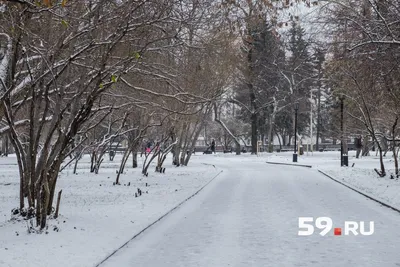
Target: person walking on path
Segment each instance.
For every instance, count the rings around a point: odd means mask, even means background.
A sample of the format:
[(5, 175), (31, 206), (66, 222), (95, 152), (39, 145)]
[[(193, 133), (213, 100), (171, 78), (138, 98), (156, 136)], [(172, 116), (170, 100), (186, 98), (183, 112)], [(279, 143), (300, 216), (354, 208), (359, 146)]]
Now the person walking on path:
[(211, 145), (211, 150), (215, 155), (215, 141), (213, 138)]

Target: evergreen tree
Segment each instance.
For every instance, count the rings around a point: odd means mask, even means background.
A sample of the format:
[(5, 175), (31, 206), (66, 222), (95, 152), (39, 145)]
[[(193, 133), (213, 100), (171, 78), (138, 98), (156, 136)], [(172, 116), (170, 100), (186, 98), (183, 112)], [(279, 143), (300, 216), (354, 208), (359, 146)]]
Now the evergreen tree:
[(290, 96), (287, 98), (286, 103), (287, 108), (285, 109), (284, 114), (280, 114), (280, 119), (277, 121), (281, 136), (290, 138), (286, 144), (291, 145), (291, 138), (294, 137), (294, 105), (297, 101), (299, 105), (298, 115), (297, 134), (304, 134), (309, 128), (310, 102), (310, 92), (316, 72), (312, 62), (312, 58), (310, 54), (310, 43), (305, 38), (305, 31), (299, 24), (292, 22), (291, 27), (288, 33), (289, 37), (287, 48), (288, 55), (284, 71), (280, 74), (284, 76), (286, 85), (289, 87)]

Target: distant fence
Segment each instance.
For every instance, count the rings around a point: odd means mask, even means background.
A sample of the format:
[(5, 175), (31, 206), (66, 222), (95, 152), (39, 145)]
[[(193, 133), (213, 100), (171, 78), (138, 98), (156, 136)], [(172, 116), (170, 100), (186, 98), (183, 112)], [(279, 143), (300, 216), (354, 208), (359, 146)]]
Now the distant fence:
[[(341, 147), (340, 143), (335, 145), (331, 144), (319, 144), (319, 150), (322, 151), (339, 151)], [(288, 146), (273, 145), (273, 150), (277, 152), (284, 152), (293, 151), (294, 149), (294, 145)], [(206, 150), (208, 146), (196, 146), (196, 152), (202, 152)], [(264, 145), (260, 147), (260, 152), (264, 152), (268, 151), (268, 145)], [(216, 152), (221, 152), (225, 151), (223, 146), (216, 146)], [(251, 150), (251, 146), (241, 146), (242, 150), (243, 148), (248, 152), (252, 151)], [(355, 144), (347, 144), (348, 150), (355, 150), (354, 145)], [(305, 152), (306, 151), (308, 146), (303, 144), (303, 148)], [(316, 151), (316, 146), (315, 144), (313, 145), (314, 151)], [(235, 146), (231, 147), (234, 151), (235, 147)], [(311, 149), (309, 145), (309, 150)]]
[[(319, 144), (319, 151), (340, 151), (341, 147), (340, 143), (335, 145), (331, 144)], [(294, 149), (294, 145), (290, 146), (284, 146), (274, 145), (274, 151), (281, 152), (293, 151)], [(347, 147), (349, 151), (351, 150), (355, 150), (355, 148), (354, 144), (347, 144)], [(305, 152), (307, 149), (307, 144), (303, 144), (303, 148)], [(316, 151), (316, 146), (317, 145), (313, 144), (314, 151)], [(308, 149), (311, 150), (310, 146), (310, 144)]]
[[(319, 150), (322, 151), (340, 151), (341, 145), (339, 144), (334, 145), (332, 144), (319, 144)], [(295, 150), (293, 145), (289, 146), (287, 146), (274, 145), (273, 150), (277, 152), (286, 152)], [(195, 153), (197, 152), (201, 152), (201, 153), (207, 150), (208, 146), (196, 146), (195, 149)], [(225, 148), (221, 145), (217, 145), (215, 149), (217, 153), (218, 152), (224, 152)], [(119, 152), (124, 152), (126, 148), (119, 146), (121, 147), (111, 149), (118, 153)], [(268, 145), (264, 145), (260, 147), (260, 152), (264, 152), (268, 151)], [(241, 146), (241, 149), (245, 148), (244, 149), (248, 152), (252, 151), (251, 150), (251, 146)], [(348, 150), (355, 150), (354, 144), (347, 144)], [(303, 148), (305, 152), (306, 151), (308, 146), (303, 144)], [(232, 146), (232, 152), (234, 152), (236, 146)], [(313, 148), (314, 146), (314, 151), (316, 151), (316, 146), (314, 143)], [(141, 152), (139, 148), (139, 153)], [(308, 149), (310, 150), (310, 146)], [(108, 153), (108, 148), (107, 151)]]

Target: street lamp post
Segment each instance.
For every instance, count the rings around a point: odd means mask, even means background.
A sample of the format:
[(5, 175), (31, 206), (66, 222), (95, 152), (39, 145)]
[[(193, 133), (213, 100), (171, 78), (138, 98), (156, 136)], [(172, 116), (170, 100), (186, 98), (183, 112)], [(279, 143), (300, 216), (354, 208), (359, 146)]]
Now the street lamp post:
[(348, 157), (347, 153), (344, 153), (344, 126), (343, 128), (344, 120), (344, 96), (342, 96), (340, 97), (341, 105), (341, 166), (348, 166)]
[[(311, 89), (310, 92), (310, 150), (312, 154), (314, 150), (313, 137), (313, 101), (313, 90), (317, 91), (315, 90), (317, 89)], [(318, 132), (318, 123), (317, 124), (317, 134)], [(317, 116), (317, 120), (318, 122), (318, 117)], [(318, 139), (318, 134), (317, 137)]]
[(295, 139), (294, 140), (294, 147), (293, 162), (297, 162), (297, 156), (298, 158), (297, 151), (297, 118), (299, 106), (297, 101), (295, 104), (295, 122), (294, 129), (295, 127), (294, 135)]
[(310, 91), (310, 147), (311, 153), (313, 156), (313, 99), (312, 88)]

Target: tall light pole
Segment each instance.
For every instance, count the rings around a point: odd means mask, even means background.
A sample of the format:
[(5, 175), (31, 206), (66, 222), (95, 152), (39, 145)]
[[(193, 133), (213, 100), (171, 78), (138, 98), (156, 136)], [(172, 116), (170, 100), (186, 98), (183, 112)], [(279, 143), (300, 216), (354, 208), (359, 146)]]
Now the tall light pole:
[(315, 90), (316, 89), (311, 89), (310, 92), (310, 150), (312, 154), (314, 150), (313, 147), (313, 90)]
[(316, 151), (319, 151), (319, 143), (320, 133), (321, 113), (321, 86), (320, 84), (318, 88), (317, 103), (317, 116), (316, 133)]
[(311, 105), (310, 114), (310, 142), (311, 146), (310, 151), (311, 149), (311, 156), (313, 151), (312, 135), (313, 137), (312, 126), (312, 101), (313, 103), (312, 98), (312, 88), (310, 91), (310, 107)]
[(293, 162), (297, 162), (297, 156), (298, 158), (297, 151), (297, 118), (299, 106), (298, 102), (296, 102), (295, 105), (295, 115), (294, 136), (295, 137), (294, 142), (294, 147)]
[(343, 119), (344, 103), (344, 96), (340, 96), (341, 115), (341, 166), (345, 165), (344, 164), (343, 154), (344, 150), (343, 141)]
[(348, 166), (348, 157), (347, 153), (344, 152), (344, 126), (343, 128), (344, 120), (344, 95), (340, 96), (341, 110), (341, 166)]

